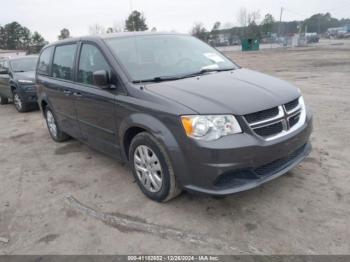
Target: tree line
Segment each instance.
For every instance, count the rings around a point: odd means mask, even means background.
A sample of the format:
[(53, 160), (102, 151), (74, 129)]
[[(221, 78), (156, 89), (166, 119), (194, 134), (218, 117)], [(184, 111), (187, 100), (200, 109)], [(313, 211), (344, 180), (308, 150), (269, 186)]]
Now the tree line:
[[(31, 30), (15, 21), (0, 27), (0, 49), (11, 50), (24, 50), (30, 53), (38, 53), (44, 45), (49, 44), (40, 33), (36, 31), (31, 32)], [(149, 29), (146, 23), (146, 19), (143, 14), (136, 10), (135, 9), (128, 17), (125, 21), (124, 28), (119, 28), (118, 26), (110, 27), (106, 30), (101, 26), (97, 24), (89, 27), (90, 34), (111, 33), (121, 31), (145, 31)], [(60, 40), (72, 37), (68, 28), (63, 28), (57, 38)], [(155, 31), (155, 28), (151, 29)]]
[[(127, 31), (127, 32), (136, 31), (145, 31), (149, 29), (147, 24), (146, 21), (146, 17), (140, 12), (136, 10), (135, 10), (131, 12), (131, 13), (127, 18), (126, 20), (120, 23), (116, 23), (112, 26), (107, 28), (107, 29), (103, 26), (97, 23), (90, 26), (89, 28), (89, 32), (92, 36), (93, 35), (108, 33), (113, 33)], [(151, 31), (156, 31), (156, 28), (152, 27)]]
[[(260, 22), (260, 11), (248, 11), (243, 7), (238, 13), (236, 17), (239, 26), (233, 26), (229, 23), (223, 27), (219, 21), (215, 22), (211, 30), (207, 30), (202, 23), (195, 23), (190, 32), (193, 35), (207, 42), (213, 42), (217, 41), (220, 34), (224, 34), (229, 35), (229, 42), (231, 43), (236, 39), (250, 38), (259, 39), (270, 37), (273, 34), (280, 36), (293, 34), (304, 31), (315, 32), (322, 34), (326, 32), (328, 28), (344, 26), (346, 24), (350, 24), (350, 19), (337, 19), (332, 17), (330, 13), (322, 14), (316, 14), (302, 21), (294, 21), (284, 22), (276, 21), (274, 17), (270, 14), (266, 14)], [(0, 26), (0, 49), (16, 50), (25, 50), (31, 53), (39, 52), (42, 47), (48, 43), (37, 31), (31, 32), (27, 27), (20, 25), (17, 21)], [(146, 17), (140, 12), (134, 9), (123, 23), (114, 25), (106, 29), (102, 26), (98, 24), (91, 25), (88, 32), (93, 35), (105, 33), (111, 33), (125, 31), (143, 31), (150, 30), (146, 22)], [(69, 29), (63, 28), (57, 38), (60, 40), (71, 37)], [(151, 31), (157, 30), (154, 26)]]
[(37, 31), (31, 32), (27, 27), (23, 26), (17, 22), (12, 22), (0, 27), (0, 49), (17, 50), (25, 50), (29, 52), (33, 52), (34, 53), (41, 49), (47, 42)]
[(294, 21), (282, 22), (278, 21), (270, 14), (265, 15), (260, 23), (260, 15), (259, 11), (248, 12), (246, 9), (241, 9), (237, 16), (237, 21), (239, 26), (227, 28), (221, 28), (221, 22), (215, 22), (211, 30), (207, 30), (202, 23), (196, 23), (191, 30), (191, 34), (207, 42), (213, 41), (215, 42), (220, 34), (226, 34), (230, 36), (229, 42), (232, 42), (236, 38), (242, 39), (245, 38), (261, 39), (270, 37), (274, 34), (280, 36), (292, 35), (296, 33), (309, 32), (314, 32), (320, 34), (326, 33), (328, 28), (336, 27), (340, 27), (350, 23), (350, 19), (339, 19), (332, 17), (330, 13), (320, 14), (315, 14), (305, 20), (299, 21)]

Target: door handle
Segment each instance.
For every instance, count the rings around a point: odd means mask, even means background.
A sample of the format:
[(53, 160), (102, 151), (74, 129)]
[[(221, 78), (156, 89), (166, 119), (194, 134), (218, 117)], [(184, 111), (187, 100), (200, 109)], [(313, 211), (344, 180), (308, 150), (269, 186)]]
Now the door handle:
[(67, 96), (69, 96), (73, 93), (69, 90), (64, 90), (63, 93)]
[(82, 94), (78, 92), (74, 92), (73, 95), (77, 97), (82, 97)]

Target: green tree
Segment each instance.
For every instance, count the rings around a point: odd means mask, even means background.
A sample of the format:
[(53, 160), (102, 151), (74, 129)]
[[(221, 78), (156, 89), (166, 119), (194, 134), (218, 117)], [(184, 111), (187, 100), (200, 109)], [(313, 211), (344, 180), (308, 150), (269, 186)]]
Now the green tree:
[(3, 27), (1, 25), (0, 27), (0, 49), (5, 49), (6, 44), (5, 43), (5, 31)]
[(29, 53), (33, 53), (35, 54), (39, 53), (42, 48), (48, 43), (36, 30), (32, 35), (31, 38), (31, 44), (29, 48), (28, 47), (28, 51)]
[(269, 14), (266, 14), (261, 24), (263, 33), (266, 35), (270, 34), (272, 32), (273, 26), (275, 22), (275, 21), (272, 15), (268, 13)]
[(26, 50), (29, 46), (31, 41), (31, 34), (29, 29), (20, 25), (18, 22), (11, 22), (13, 23), (6, 24), (1, 31), (1, 36), (3, 48), (8, 49), (22, 49)]
[(204, 41), (207, 41), (208, 39), (208, 33), (206, 29), (203, 25), (202, 23), (196, 23), (191, 30), (191, 35), (196, 37)]
[(221, 26), (221, 23), (218, 21), (214, 23), (212, 30), (212, 32), (215, 31), (219, 30)]
[(326, 32), (329, 27), (335, 27), (342, 26), (342, 25), (338, 19), (332, 17), (330, 13), (325, 13), (327, 14), (316, 14), (307, 19), (303, 22), (303, 25), (304, 29), (307, 25), (307, 28), (308, 32), (313, 32), (322, 33)]
[(244, 38), (255, 39), (261, 40), (261, 31), (259, 26), (258, 26), (254, 21), (250, 23), (244, 32)]
[(146, 23), (146, 19), (143, 14), (140, 13), (140, 12), (136, 10), (132, 12), (126, 20), (125, 23), (125, 30), (128, 31), (144, 31), (148, 30), (148, 27)]
[(41, 45), (45, 45), (45, 39), (36, 31), (35, 31), (32, 36), (31, 39), (31, 43), (32, 45), (36, 45), (40, 46)]
[(64, 39), (72, 37), (70, 35), (70, 31), (68, 29), (64, 28), (60, 31), (60, 35), (58, 37), (59, 40), (63, 40)]

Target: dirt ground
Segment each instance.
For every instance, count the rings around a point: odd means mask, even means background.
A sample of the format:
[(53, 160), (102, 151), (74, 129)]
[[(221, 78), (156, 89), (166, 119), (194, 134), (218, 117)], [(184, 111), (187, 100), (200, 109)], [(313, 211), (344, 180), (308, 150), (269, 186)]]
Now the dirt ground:
[(304, 48), (266, 50), (248, 53), (234, 52), (228, 53), (238, 64), (288, 80), (301, 89), (308, 104), (312, 107), (314, 114), (313, 152), (303, 163), (288, 174), (255, 189), (222, 199), (184, 194), (169, 203), (159, 204), (146, 199), (137, 187), (129, 170), (113, 160), (73, 140), (63, 144), (56, 144), (49, 137), (44, 121), (39, 111), (22, 114), (17, 113), (12, 105), (0, 106), (0, 254), (194, 254), (198, 253), (215, 254), (350, 254), (350, 248), (350, 50), (350, 41), (338, 42), (324, 41), (316, 46)]

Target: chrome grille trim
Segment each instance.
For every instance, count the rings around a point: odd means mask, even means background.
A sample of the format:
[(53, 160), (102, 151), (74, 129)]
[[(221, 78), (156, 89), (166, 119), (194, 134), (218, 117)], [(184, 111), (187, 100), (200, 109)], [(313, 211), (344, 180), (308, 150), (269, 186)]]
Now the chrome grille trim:
[(296, 112), (301, 110), (301, 106), (300, 101), (297, 106), (291, 110), (288, 111), (285, 106), (283, 106), (285, 111), (288, 113), (286, 114), (292, 114)]
[[(291, 133), (299, 129), (305, 122), (306, 118), (305, 103), (301, 95), (298, 100), (298, 105), (294, 108), (288, 111), (286, 109), (285, 105), (278, 106), (279, 112), (277, 116), (252, 123), (248, 123), (247, 120), (243, 117), (245, 121), (255, 135), (266, 141), (270, 141), (282, 137)], [(282, 121), (283, 126), (283, 130), (277, 134), (265, 137), (258, 134), (253, 130), (275, 124)], [(290, 127), (290, 119), (299, 114), (299, 119), (296, 124)]]
[(249, 125), (253, 128), (257, 126), (259, 126), (263, 124), (269, 123), (279, 119), (283, 117), (284, 115), (283, 107), (282, 106), (278, 106), (278, 114), (275, 116), (271, 118), (266, 119), (259, 121), (250, 123)]

